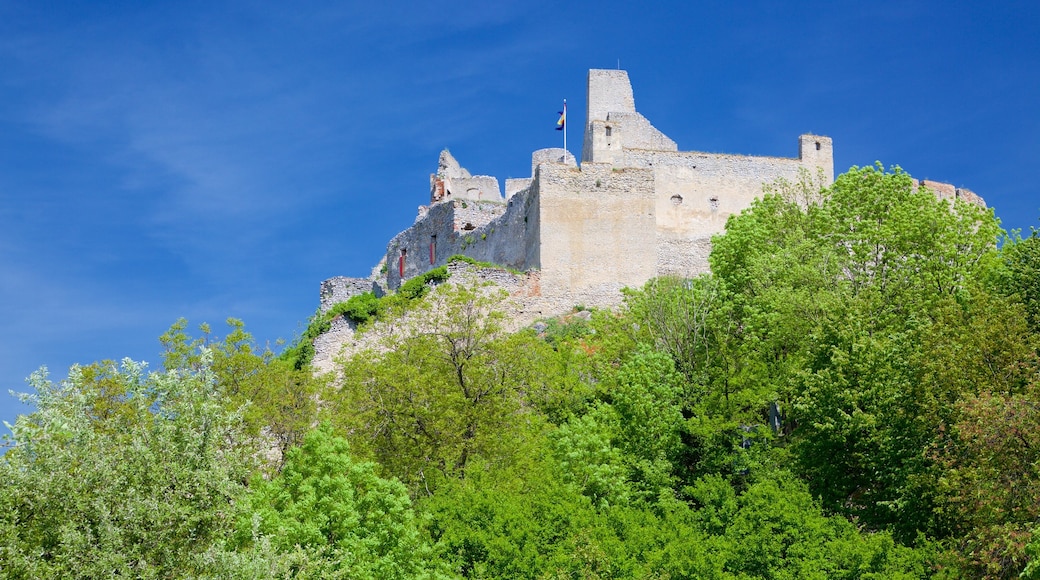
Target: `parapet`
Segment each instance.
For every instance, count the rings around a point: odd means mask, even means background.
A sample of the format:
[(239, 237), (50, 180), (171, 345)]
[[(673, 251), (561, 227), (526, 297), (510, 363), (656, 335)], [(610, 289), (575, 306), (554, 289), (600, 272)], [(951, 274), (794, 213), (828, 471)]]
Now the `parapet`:
[(933, 191), (938, 198), (951, 201), (960, 200), (976, 205), (982, 208), (987, 208), (983, 198), (970, 190), (962, 188), (957, 188), (951, 184), (927, 180), (914, 180), (914, 188), (923, 187)]
[(577, 167), (576, 157), (567, 150), (560, 148), (547, 148), (538, 150), (532, 152), (531, 175), (533, 178), (536, 173), (537, 167), (543, 163), (561, 163), (573, 167)]

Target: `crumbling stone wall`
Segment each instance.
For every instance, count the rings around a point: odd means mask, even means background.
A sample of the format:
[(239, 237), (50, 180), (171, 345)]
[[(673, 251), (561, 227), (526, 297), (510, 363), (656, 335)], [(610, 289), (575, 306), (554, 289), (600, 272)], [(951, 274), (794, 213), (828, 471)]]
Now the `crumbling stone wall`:
[(320, 286), (320, 312), (324, 314), (336, 304), (347, 301), (350, 297), (374, 290), (374, 283), (372, 279), (337, 276), (323, 281)]
[(314, 339), (314, 354), (311, 365), (316, 375), (321, 375), (335, 371), (335, 362), (347, 347), (355, 344), (356, 330), (356, 325), (347, 318), (341, 316), (332, 320), (329, 330)]
[(386, 276), (387, 285), (395, 290), (403, 281), (445, 264), (451, 256), (458, 254), (520, 270), (538, 267), (536, 243), (538, 222), (534, 189), (529, 188), (514, 195), (505, 203), (456, 200), (433, 205), (411, 227), (397, 235), (389, 244), (385, 260), (388, 266)]
[[(606, 306), (619, 303), (623, 286), (639, 286), (652, 277), (663, 275), (693, 276), (707, 271), (712, 236), (723, 232), (727, 218), (747, 208), (766, 186), (780, 179), (797, 181), (806, 170), (826, 186), (834, 181), (833, 144), (829, 137), (807, 134), (799, 136), (798, 157), (774, 157), (679, 151), (677, 144), (637, 111), (627, 72), (616, 70), (590, 70), (588, 78), (588, 107), (581, 165), (564, 149), (543, 149), (532, 153), (532, 177), (506, 180), (504, 200), (493, 177), (472, 176), (446, 149), (439, 155), (437, 172), (431, 176), (431, 205), (421, 207), (414, 225), (391, 240), (384, 261), (386, 275), (378, 281), (378, 288), (396, 288), (404, 280), (444, 264), (451, 255), (459, 254), (525, 271), (538, 271), (538, 281), (525, 299), (529, 311), (550, 315), (554, 308), (569, 309), (575, 305)], [(984, 204), (973, 192), (934, 182), (919, 182), (942, 197)]]
[[(512, 332), (529, 325), (542, 316), (543, 310), (555, 311), (556, 305), (550, 305), (540, 297), (539, 271), (517, 274), (501, 268), (481, 267), (462, 262), (448, 264), (449, 284), (461, 284), (475, 287), (489, 283), (488, 292), (505, 289), (509, 297), (497, 306), (506, 314), (506, 330)], [(358, 352), (369, 349), (380, 351), (395, 343), (395, 338), (402, 333), (423, 331), (428, 321), (414, 318), (409, 312), (400, 319), (391, 321), (373, 321), (360, 334), (356, 325), (348, 319), (341, 316), (332, 320), (330, 330), (315, 339), (312, 366), (316, 374), (336, 373), (339, 361)], [(426, 300), (437, 300), (441, 292), (442, 284), (432, 290)]]
[(956, 187), (951, 184), (927, 180), (915, 180), (914, 188), (923, 187), (932, 190), (939, 199), (948, 200), (951, 204), (956, 200), (960, 200), (985, 208), (986, 204), (983, 198), (970, 190)]
[(459, 200), (451, 203), (454, 223), (454, 228), (458, 231), (471, 231), (478, 228), (482, 228), (501, 216), (505, 213), (507, 206), (504, 202), (487, 202)]
[(491, 176), (473, 176), (445, 149), (440, 153), (437, 172), (431, 175), (431, 189), (430, 200), (432, 204), (450, 200), (493, 201), (502, 201), (502, 196), (497, 179)]

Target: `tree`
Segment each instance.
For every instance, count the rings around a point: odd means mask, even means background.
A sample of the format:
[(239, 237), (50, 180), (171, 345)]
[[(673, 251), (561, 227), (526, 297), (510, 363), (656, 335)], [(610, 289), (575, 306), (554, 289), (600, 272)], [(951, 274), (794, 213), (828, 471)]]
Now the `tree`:
[(474, 287), (445, 283), (407, 316), (417, 325), (392, 339), (394, 344), (381, 352), (369, 351), (356, 354), (343, 365), (343, 386), (334, 396), (334, 419), (351, 437), (353, 446), (376, 460), (408, 486), (412, 495), (432, 493), (444, 478), (464, 477), (471, 460), (479, 457), (491, 465), (507, 464), (522, 451), (526, 432), (539, 429), (542, 419), (534, 410), (535, 402), (555, 400), (556, 353), (530, 331), (507, 335), (501, 327), (503, 315), (494, 308), (503, 297), (483, 286)]
[(656, 278), (648, 281), (640, 291), (626, 290), (625, 303), (627, 314), (638, 321), (638, 338), (644, 339), (671, 356), (677, 369), (691, 382), (704, 383), (713, 358), (721, 349), (720, 341), (725, 340), (727, 334), (719, 334), (719, 330), (724, 330), (727, 304), (722, 287), (717, 278), (705, 275), (692, 279), (684, 279), (669, 277)]
[(294, 550), (302, 550), (310, 556), (299, 574), (305, 577), (326, 577), (331, 574), (342, 578), (432, 578), (441, 576), (434, 553), (420, 538), (417, 520), (405, 488), (399, 481), (380, 478), (373, 463), (354, 461), (345, 440), (334, 435), (330, 426), (325, 424), (306, 435), (301, 446), (289, 450), (282, 472), (271, 480), (255, 477), (239, 517), (236, 536), (240, 545), (256, 544), (257, 538), (266, 538), (275, 550), (292, 554)]
[[(725, 380), (750, 394), (748, 411), (774, 400), (786, 411), (786, 432), (801, 472), (828, 508), (840, 511), (871, 527), (895, 526), (901, 539), (912, 542), (919, 530), (938, 530), (933, 514), (935, 465), (925, 454), (960, 392), (947, 396), (929, 376), (928, 357), (947, 362), (950, 375), (981, 376), (977, 357), (943, 357), (938, 350), (951, 348), (929, 337), (960, 335), (966, 349), (983, 346), (979, 354), (1005, 371), (1022, 362), (1027, 349), (999, 345), (999, 331), (974, 334), (946, 329), (958, 307), (983, 315), (986, 323), (967, 325), (1000, 327), (1007, 318), (978, 290), (980, 277), (996, 258), (995, 242), (1001, 229), (992, 212), (958, 200), (952, 204), (919, 187), (898, 166), (887, 172), (879, 166), (852, 169), (817, 195), (802, 195), (798, 185), (783, 185), (728, 222), (727, 232), (713, 241), (712, 270), (732, 296), (736, 365), (727, 371)], [(928, 344), (942, 349), (925, 351)]]
[(0, 545), (0, 568), (11, 577), (97, 578), (118, 575), (141, 577), (206, 576), (215, 572), (208, 564), (231, 528), (234, 505), (244, 489), (242, 484), (252, 467), (252, 449), (242, 446), (240, 417), (226, 409), (207, 355), (201, 357), (197, 371), (146, 372), (145, 364), (125, 360), (117, 367), (112, 361), (70, 369), (68, 380), (55, 384), (47, 379), (45, 370), (34, 374), (30, 381), (36, 392), (26, 397), (37, 407), (35, 412), (20, 417), (13, 428), (14, 446), (0, 459)]
[(226, 322), (230, 332), (222, 339), (212, 336), (209, 325), (201, 324), (202, 337), (194, 338), (186, 334), (187, 320), (179, 319), (159, 338), (164, 347), (163, 368), (187, 371), (197, 369), (204, 357), (208, 357), (215, 379), (225, 396), (224, 403), (229, 410), (241, 409), (246, 433), (275, 448), (281, 459), (291, 447), (299, 444), (304, 434), (312, 428), (317, 419), (317, 396), (327, 387), (327, 378), (315, 376), (309, 367), (296, 368), (291, 360), (275, 357), (270, 348), (259, 348), (241, 320), (229, 318)]
[(1017, 297), (1024, 305), (1028, 322), (1034, 332), (1040, 332), (1040, 230), (1034, 228), (1030, 236), (1024, 239), (1015, 231), (1007, 238), (1001, 249), (1003, 267), (998, 284), (1005, 294)]
[(1029, 557), (1027, 545), (1037, 537), (1034, 529), (1040, 514), (1040, 430), (1040, 393), (1035, 385), (1016, 394), (985, 392), (963, 399), (958, 405), (961, 415), (942, 442), (933, 448), (939, 463), (944, 469), (940, 485), (940, 507), (951, 530), (951, 546), (961, 565), (973, 576), (985, 578), (1015, 578), (1023, 570)]

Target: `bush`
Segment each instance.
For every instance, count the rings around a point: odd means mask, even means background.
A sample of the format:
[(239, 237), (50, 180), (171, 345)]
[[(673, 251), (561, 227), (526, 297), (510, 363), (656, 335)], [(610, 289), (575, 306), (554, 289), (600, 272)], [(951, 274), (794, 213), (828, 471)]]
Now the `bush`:
[(441, 266), (409, 280), (402, 284), (395, 295), (410, 301), (421, 298), (428, 293), (430, 285), (442, 283), (448, 279), (449, 275), (446, 266)]
[(380, 301), (373, 292), (369, 291), (353, 296), (345, 302), (341, 302), (333, 306), (325, 316), (330, 320), (341, 315), (345, 316), (358, 325), (366, 323), (370, 320), (378, 316)]

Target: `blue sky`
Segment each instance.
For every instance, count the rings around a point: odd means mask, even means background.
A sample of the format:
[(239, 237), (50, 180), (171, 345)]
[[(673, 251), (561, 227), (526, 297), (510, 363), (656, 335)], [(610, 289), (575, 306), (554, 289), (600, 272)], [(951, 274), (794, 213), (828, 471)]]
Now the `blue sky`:
[[(628, 69), (639, 110), (685, 150), (796, 157), (798, 134), (812, 131), (833, 137), (837, 172), (874, 161), (900, 165), (916, 177), (950, 182), (982, 194), (1008, 228), (1040, 227), (1040, 192), (1034, 172), (1040, 153), (1040, 4), (1033, 2), (880, 1), (870, 2), (440, 2), (22, 2), (0, 0), (0, 389), (26, 390), (24, 378), (44, 364), (60, 379), (71, 363), (128, 357), (158, 363), (158, 335), (181, 316), (222, 330), (225, 317), (240, 317), (261, 342), (293, 337), (317, 307), (319, 282), (334, 275), (367, 275), (394, 234), (412, 223), (417, 206), (428, 201), (428, 178), (445, 146), (472, 172), (504, 178), (528, 176), (531, 150), (560, 145), (553, 127), (562, 98), (570, 104), (570, 149), (579, 154), (587, 68)], [(11, 421), (25, 407), (0, 395), (0, 419)]]

